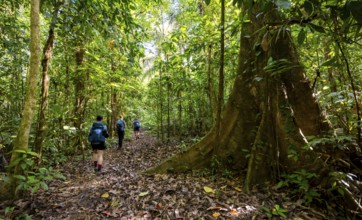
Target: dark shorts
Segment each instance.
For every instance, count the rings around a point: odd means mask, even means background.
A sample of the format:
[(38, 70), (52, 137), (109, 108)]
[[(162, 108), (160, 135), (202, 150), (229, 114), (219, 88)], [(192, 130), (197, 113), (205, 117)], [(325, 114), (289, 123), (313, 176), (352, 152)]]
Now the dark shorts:
[(118, 131), (118, 135), (119, 139), (124, 139), (125, 131)]
[(140, 128), (139, 127), (135, 127), (134, 130), (135, 131), (140, 131)]
[(106, 146), (105, 142), (101, 142), (99, 143), (93, 143), (91, 144), (92, 148), (92, 150), (105, 150), (106, 148)]

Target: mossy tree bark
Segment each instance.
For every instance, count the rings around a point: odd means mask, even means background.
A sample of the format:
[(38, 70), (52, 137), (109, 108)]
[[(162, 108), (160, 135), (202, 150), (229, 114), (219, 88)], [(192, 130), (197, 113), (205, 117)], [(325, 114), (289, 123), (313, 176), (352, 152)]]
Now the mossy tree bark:
[[(16, 174), (21, 175), (24, 173), (21, 167), (21, 161), (19, 161), (22, 154), (18, 151), (24, 151), (28, 150), (29, 146), (29, 135), (31, 126), (33, 119), (36, 100), (36, 96), (38, 75), (39, 70), (40, 58), (40, 26), (39, 22), (40, 0), (31, 0), (31, 11), (30, 32), (31, 36), (30, 49), (30, 66), (29, 73), (27, 79), (27, 87), (23, 110), (22, 115), (21, 123), (19, 127), (17, 136), (15, 140), (10, 162), (11, 167), (9, 171), (11, 177)], [(10, 192), (15, 196), (15, 191), (18, 183), (16, 179), (12, 177), (12, 182), (10, 186)]]
[[(255, 185), (262, 184), (268, 181), (274, 181), (280, 172), (289, 172), (310, 163), (306, 161), (313, 160), (313, 155), (306, 155), (300, 152), (305, 142), (305, 135), (319, 135), (323, 131), (329, 129), (328, 125), (323, 123), (321, 112), (301, 66), (289, 32), (285, 27), (263, 27), (270, 21), (279, 20), (275, 10), (262, 15), (255, 6), (249, 13), (251, 22), (244, 24), (240, 37), (238, 76), (235, 81), (232, 93), (224, 108), (220, 125), (222, 131), (218, 137), (216, 126), (198, 143), (191, 147), (186, 151), (172, 157), (163, 162), (159, 165), (147, 171), (147, 173), (181, 172), (193, 169), (209, 168), (213, 160), (218, 160), (223, 166), (241, 171), (247, 170), (246, 187), (248, 189)], [(292, 153), (299, 159), (295, 161), (287, 156)]]

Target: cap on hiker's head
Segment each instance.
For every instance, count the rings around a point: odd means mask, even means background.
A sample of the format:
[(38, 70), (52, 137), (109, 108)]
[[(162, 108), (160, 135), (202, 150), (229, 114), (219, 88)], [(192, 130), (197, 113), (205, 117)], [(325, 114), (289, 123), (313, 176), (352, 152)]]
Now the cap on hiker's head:
[(99, 115), (98, 115), (96, 119), (97, 121), (101, 121), (103, 118), (103, 116)]

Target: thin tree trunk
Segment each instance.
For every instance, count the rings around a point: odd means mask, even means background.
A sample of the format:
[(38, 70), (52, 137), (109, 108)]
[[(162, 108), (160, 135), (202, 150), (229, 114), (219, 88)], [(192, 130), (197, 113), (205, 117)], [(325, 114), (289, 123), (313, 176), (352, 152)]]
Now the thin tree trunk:
[(50, 23), (48, 38), (45, 45), (43, 50), (42, 69), (42, 81), (41, 98), (40, 109), (36, 134), (35, 143), (34, 142), (35, 149), (39, 156), (39, 162), (41, 161), (42, 153), (42, 144), (45, 137), (46, 131), (45, 122), (46, 124), (46, 116), (45, 116), (48, 103), (49, 78), (48, 70), (50, 61), (52, 56), (52, 51), (55, 34), (54, 36), (54, 29), (61, 3), (57, 3), (54, 10), (51, 25)]
[(178, 134), (180, 142), (182, 140), (183, 126), (182, 109), (183, 111), (182, 104), (182, 94), (181, 90), (178, 90), (177, 94), (178, 102), (178, 124), (179, 130), (180, 132)]
[(360, 148), (360, 150), (362, 150), (362, 146), (361, 133), (362, 133), (361, 126), (361, 116), (360, 103), (358, 99), (358, 96), (357, 91), (355, 87), (353, 78), (349, 67), (349, 63), (342, 47), (340, 43), (340, 42), (337, 41), (337, 44), (341, 53), (346, 66), (346, 68), (350, 82), (353, 93), (353, 95), (356, 107), (357, 117), (357, 123), (356, 127), (357, 131), (357, 143)]
[(118, 111), (119, 115), (117, 116), (126, 116), (124, 115), (125, 113), (123, 107), (123, 96), (122, 92), (119, 92), (118, 99)]
[(111, 137), (115, 136), (116, 127), (117, 117), (118, 119), (117, 115), (118, 111), (117, 110), (117, 94), (115, 90), (116, 89), (112, 89), (112, 98), (111, 105), (112, 111), (111, 120), (111, 124), (109, 124), (111, 132), (110, 130)]
[(212, 45), (210, 44), (208, 48), (208, 93), (207, 93), (208, 95), (210, 107), (210, 111), (213, 124), (215, 123), (216, 119), (217, 105), (216, 103), (215, 90), (213, 80), (212, 61)]
[(222, 117), (221, 112), (222, 114), (222, 110), (224, 99), (224, 52), (225, 48), (224, 47), (225, 29), (224, 24), (225, 26), (225, 0), (221, 0), (221, 22), (220, 27), (221, 25), (220, 32), (221, 30), (220, 47), (220, 59), (219, 80), (218, 101), (218, 103), (217, 108), (216, 127), (218, 135), (220, 135), (220, 129)]
[(170, 135), (171, 131), (171, 123), (170, 116), (171, 118), (170, 113), (170, 105), (171, 99), (170, 101), (171, 86), (170, 79), (168, 76), (167, 87), (167, 143), (169, 143), (170, 142), (171, 134)]
[[(36, 100), (36, 95), (38, 74), (40, 61), (40, 27), (39, 20), (40, 0), (31, 0), (31, 15), (30, 28), (31, 33), (30, 52), (30, 69), (28, 77), (28, 81), (21, 123), (20, 125), (17, 136), (14, 142), (14, 146), (12, 154), (10, 164), (15, 167), (10, 170), (10, 174), (22, 174), (22, 169), (17, 159), (20, 157), (21, 153), (18, 152), (18, 150), (28, 150), (29, 135), (31, 126), (33, 119)], [(15, 178), (12, 178), (11, 191), (15, 196), (15, 189), (17, 185), (17, 182)]]
[(162, 75), (163, 71), (162, 66), (160, 63), (160, 68), (159, 85), (159, 96), (160, 104), (159, 108), (160, 110), (160, 116), (159, 114), (160, 120), (159, 124), (160, 126), (161, 141), (163, 144), (164, 140), (164, 134), (163, 117), (163, 100), (162, 83)]
[(75, 137), (75, 139), (74, 146), (78, 147), (82, 150), (81, 151), (84, 158), (84, 150), (83, 141), (82, 141), (85, 135), (85, 134), (82, 127), (84, 116), (86, 101), (85, 90), (85, 83), (86, 79), (85, 74), (83, 69), (82, 71), (82, 67), (84, 60), (84, 56), (85, 52), (84, 48), (80, 47), (76, 49), (76, 61), (77, 67), (76, 66), (75, 86), (75, 96), (74, 125), (78, 134)]

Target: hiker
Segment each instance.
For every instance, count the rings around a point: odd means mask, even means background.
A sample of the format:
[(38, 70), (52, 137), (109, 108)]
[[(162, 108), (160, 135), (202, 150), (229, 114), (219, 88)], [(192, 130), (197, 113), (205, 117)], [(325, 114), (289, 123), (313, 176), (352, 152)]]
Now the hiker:
[(99, 172), (102, 170), (103, 158), (103, 154), (106, 147), (105, 139), (109, 137), (108, 131), (107, 130), (107, 126), (102, 122), (103, 118), (100, 114), (96, 118), (96, 122), (94, 122), (90, 130), (88, 137), (88, 139), (91, 144), (93, 152), (93, 162), (94, 170)]
[(124, 121), (122, 116), (119, 117), (121, 118), (117, 121), (116, 128), (118, 136), (118, 149), (121, 149), (122, 147), (124, 137), (125, 133), (125, 129), (126, 125), (125, 121)]
[(139, 139), (139, 135), (141, 126), (141, 124), (136, 117), (133, 122), (134, 134), (136, 139)]

